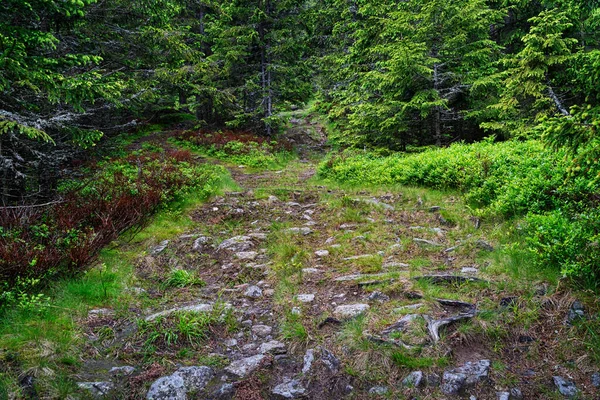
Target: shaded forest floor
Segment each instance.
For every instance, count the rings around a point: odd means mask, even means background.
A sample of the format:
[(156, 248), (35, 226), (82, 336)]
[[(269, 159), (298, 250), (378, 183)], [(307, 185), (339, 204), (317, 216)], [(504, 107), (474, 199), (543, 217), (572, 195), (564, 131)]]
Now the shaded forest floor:
[(14, 328), (14, 349), (2, 349), (4, 362), (14, 364), (5, 369), (7, 393), (18, 391), (23, 398), (84, 398), (88, 397), (174, 399), (364, 398), (437, 399), (458, 397), (483, 399), (560, 398), (569, 393), (578, 398), (597, 398), (600, 377), (596, 357), (587, 353), (578, 324), (579, 317), (590, 318), (589, 294), (575, 294), (560, 285), (555, 274), (528, 269), (527, 258), (496, 239), (503, 226), (480, 222), (456, 194), (404, 187), (372, 188), (346, 188), (318, 180), (314, 173), (322, 155), (323, 134), (319, 125), (299, 117), (287, 134), (301, 155), (280, 170), (255, 170), (227, 164), (234, 183), (206, 204), (193, 203), (161, 213), (150, 226), (133, 238), (122, 238), (100, 256), (100, 264), (78, 281), (61, 283), (64, 296), (83, 300), (61, 314), (67, 322), (42, 327), (27, 319)]

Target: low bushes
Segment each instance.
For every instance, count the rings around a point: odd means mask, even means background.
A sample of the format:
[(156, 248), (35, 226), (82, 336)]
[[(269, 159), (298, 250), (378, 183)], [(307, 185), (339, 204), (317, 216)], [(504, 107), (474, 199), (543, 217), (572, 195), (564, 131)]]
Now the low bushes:
[(280, 142), (248, 133), (228, 131), (207, 132), (203, 131), (187, 131), (175, 135), (174, 139), (177, 144), (198, 152), (233, 164), (262, 169), (279, 168), (286, 164), (293, 156), (290, 143)]
[(222, 167), (195, 163), (189, 151), (154, 151), (140, 150), (125, 157), (102, 163), (94, 167), (90, 177), (84, 184), (75, 181), (63, 183), (59, 201), (44, 207), (0, 208), (0, 281), (5, 281), (0, 296), (0, 306), (14, 298), (15, 283), (22, 282), (24, 278), (46, 278), (55, 274), (76, 271), (93, 259), (100, 249), (108, 244), (124, 231), (141, 224), (164, 203), (174, 199), (184, 193), (193, 190), (197, 196), (208, 196), (216, 191), (225, 172)]
[(481, 215), (495, 217), (525, 216), (524, 230), (530, 250), (535, 253), (538, 264), (550, 265), (560, 269), (565, 275), (580, 279), (593, 286), (600, 284), (600, 269), (595, 265), (600, 227), (595, 209), (598, 203), (598, 185), (594, 175), (599, 171), (591, 170), (581, 175), (573, 175), (566, 152), (548, 149), (539, 141), (532, 140), (524, 142), (513, 141), (500, 143), (486, 141), (474, 144), (456, 144), (446, 148), (429, 150), (416, 154), (395, 154), (388, 157), (379, 157), (371, 153), (348, 151), (331, 156), (319, 166), (319, 175), (323, 178), (350, 185), (382, 185), (399, 184), (421, 186), (439, 189), (455, 189), (463, 192), (469, 204)]

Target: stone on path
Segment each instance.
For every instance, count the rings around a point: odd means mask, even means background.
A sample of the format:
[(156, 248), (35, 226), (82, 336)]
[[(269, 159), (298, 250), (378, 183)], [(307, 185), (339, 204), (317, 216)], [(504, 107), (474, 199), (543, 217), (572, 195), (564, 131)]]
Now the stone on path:
[(168, 245), (169, 244), (169, 240), (165, 240), (161, 242), (156, 246), (152, 249), (151, 254), (152, 256), (158, 255), (164, 251)]
[(333, 373), (337, 373), (341, 367), (341, 363), (337, 357), (330, 351), (324, 348), (321, 348), (321, 360), (329, 370)]
[(486, 251), (493, 251), (494, 249), (494, 247), (489, 243), (483, 240), (477, 240), (476, 245), (477, 247)]
[(256, 259), (258, 255), (258, 253), (254, 251), (242, 251), (244, 252), (239, 252), (234, 255), (238, 260), (247, 260), (251, 261)]
[(316, 252), (315, 250), (315, 255), (319, 257), (325, 257), (330, 255), (328, 254), (330, 254), (328, 250), (317, 250)]
[(286, 352), (286, 348), (285, 344), (279, 341), (275, 340), (271, 340), (271, 341), (261, 344), (258, 350), (260, 354), (282, 354)]
[(243, 252), (248, 250), (253, 247), (253, 244), (250, 236), (236, 236), (225, 240), (218, 245), (217, 250), (221, 251), (225, 250), (233, 252)]
[(598, 388), (600, 388), (600, 372), (597, 372), (592, 374), (591, 379), (592, 385)]
[(241, 359), (242, 360), (235, 361), (225, 368), (225, 371), (240, 378), (244, 378), (259, 367), (262, 362), (266, 357), (266, 356), (262, 354), (257, 355), (253, 356)]
[(202, 249), (204, 245), (208, 244), (209, 243), (211, 239), (209, 237), (205, 236), (201, 236), (197, 238), (196, 238), (193, 244), (192, 248), (194, 251), (198, 251)]
[(312, 229), (311, 229), (307, 227), (293, 227), (295, 228), (290, 228), (286, 229), (286, 232), (293, 234), (297, 234), (308, 235), (311, 233), (312, 233)]
[(272, 391), (273, 394), (280, 396), (284, 398), (291, 399), (301, 396), (305, 394), (306, 390), (300, 381), (296, 379), (292, 379), (286, 377), (281, 384), (277, 385)]
[(413, 371), (407, 376), (403, 379), (402, 383), (404, 386), (411, 387), (416, 387), (414, 388), (421, 386), (421, 385), (423, 381), (423, 376), (424, 376), (422, 371)]
[(298, 294), (296, 297), (297, 300), (303, 303), (308, 303), (313, 302), (315, 298), (315, 294)]
[(570, 398), (574, 398), (578, 395), (579, 391), (573, 382), (562, 377), (558, 376), (553, 376), (553, 381), (555, 385), (563, 396)]
[(184, 380), (180, 375), (171, 375), (157, 379), (151, 386), (146, 396), (147, 400), (186, 400), (187, 398)]
[(566, 321), (570, 326), (574, 321), (585, 318), (585, 309), (583, 305), (579, 300), (575, 300), (572, 304), (568, 312)]
[(251, 329), (252, 333), (260, 337), (265, 337), (271, 334), (272, 330), (273, 329), (269, 326), (265, 325), (254, 325)]
[(441, 388), (442, 392), (446, 394), (455, 394), (461, 392), (467, 386), (472, 386), (488, 377), (489, 369), (491, 364), (489, 360), (482, 360), (475, 362), (466, 362), (463, 366), (450, 370), (444, 372), (443, 377), (443, 382)]
[(388, 393), (389, 391), (388, 387), (384, 386), (375, 386), (370, 388), (368, 393), (371, 395), (377, 395), (382, 396)]
[(367, 311), (371, 307), (367, 304), (363, 304), (357, 303), (359, 304), (350, 304), (337, 306), (333, 311), (333, 315), (337, 318), (341, 320), (354, 318), (362, 314)]
[(261, 288), (255, 285), (253, 285), (248, 287), (244, 293), (245, 296), (249, 298), (256, 299), (261, 298), (263, 293)]
[(308, 349), (305, 354), (303, 358), (303, 364), (302, 373), (304, 373), (305, 374), (309, 372), (312, 367), (312, 365), (314, 361), (314, 349)]
[(179, 376), (183, 379), (186, 392), (193, 391), (199, 391), (205, 388), (214, 375), (214, 371), (210, 367), (204, 366), (193, 366), (189, 367), (182, 367), (177, 370), (173, 375)]

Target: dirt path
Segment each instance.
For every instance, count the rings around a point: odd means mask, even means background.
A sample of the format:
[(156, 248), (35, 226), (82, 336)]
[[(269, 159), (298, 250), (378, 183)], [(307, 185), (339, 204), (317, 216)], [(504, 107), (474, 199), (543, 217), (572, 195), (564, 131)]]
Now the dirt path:
[[(549, 325), (565, 329), (564, 319), (572, 300), (564, 296), (557, 302), (546, 295), (545, 288), (532, 281), (524, 286), (511, 284), (489, 261), (494, 245), (488, 242), (478, 223), (457, 198), (419, 190), (344, 190), (312, 180), (317, 164), (308, 161), (292, 163), (282, 171), (248, 173), (242, 168), (231, 168), (231, 173), (242, 189), (217, 198), (192, 213), (196, 229), (153, 248), (136, 265), (140, 300), (134, 317), (104, 317), (101, 311), (91, 315), (88, 329), (96, 335), (110, 321), (123, 334), (101, 345), (93, 344), (96, 354), (77, 377), (92, 394), (120, 398), (178, 399), (248, 399), (293, 398), (324, 399), (375, 397), (437, 399), (459, 396), (482, 399), (553, 398), (552, 375), (586, 382), (587, 376), (573, 376), (573, 372), (561, 367), (556, 354), (542, 336)], [(528, 302), (545, 305), (530, 316)], [(202, 280), (183, 277), (173, 278), (178, 269)], [(107, 373), (108, 368), (121, 365), (121, 369)], [(585, 384), (578, 384), (579, 390), (587, 390)]]

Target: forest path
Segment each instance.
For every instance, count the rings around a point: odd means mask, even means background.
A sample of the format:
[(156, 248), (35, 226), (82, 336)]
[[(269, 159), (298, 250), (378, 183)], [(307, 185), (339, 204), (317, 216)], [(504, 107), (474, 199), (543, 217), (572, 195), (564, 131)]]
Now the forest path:
[[(551, 362), (556, 355), (536, 339), (549, 325), (562, 325), (565, 316), (555, 311), (564, 305), (548, 305), (543, 324), (526, 320), (528, 316), (519, 313), (522, 290), (499, 274), (490, 263), (490, 253), (494, 248), (465, 205), (453, 195), (407, 188), (363, 189), (342, 188), (315, 180), (319, 145), (313, 146), (282, 170), (253, 172), (241, 167), (227, 166), (241, 190), (220, 195), (192, 212), (193, 230), (156, 245), (137, 260), (136, 271), (141, 299), (134, 321), (124, 333), (104, 346), (93, 345), (97, 355), (77, 377), (92, 394), (128, 398), (169, 399), (261, 399), (299, 398), (320, 399), (373, 397), (439, 399), (457, 395), (485, 399), (513, 399), (551, 391), (548, 374), (569, 373), (541, 367), (540, 358)], [(116, 365), (121, 365), (107, 381), (105, 370)], [(543, 301), (546, 289), (539, 286), (537, 296)], [(524, 357), (533, 349), (538, 357)]]

